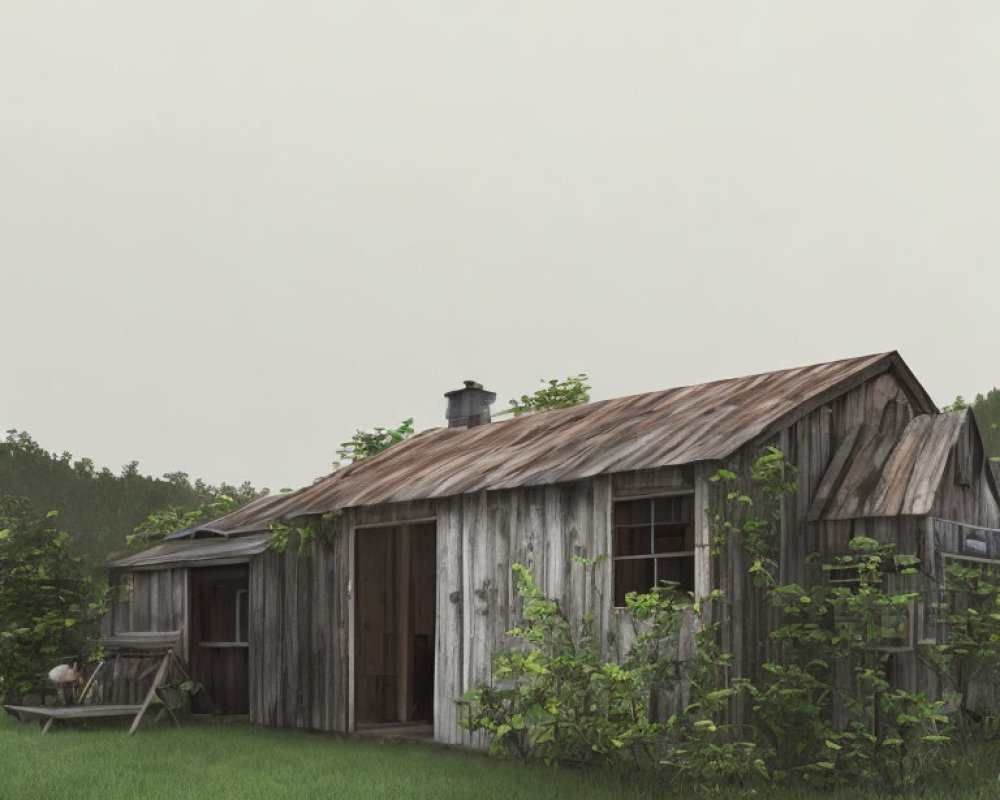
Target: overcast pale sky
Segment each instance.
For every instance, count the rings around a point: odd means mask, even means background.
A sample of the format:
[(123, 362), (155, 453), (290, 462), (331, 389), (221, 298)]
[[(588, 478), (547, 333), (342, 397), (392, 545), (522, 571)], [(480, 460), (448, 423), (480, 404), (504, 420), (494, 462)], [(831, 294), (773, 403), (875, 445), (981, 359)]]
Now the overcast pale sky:
[(0, 276), (3, 380), (0, 425), (28, 430), (49, 449), (88, 456), (116, 470), (133, 458), (150, 475), (178, 469), (209, 479), (295, 487), (329, 471), (337, 445), (358, 428), (416, 417), (417, 429), (444, 424), (444, 392), (473, 377), (506, 399), (540, 386), (539, 379), (588, 371), (597, 399), (897, 348), (940, 404), (1000, 384), (998, 202), (1000, 198), (1000, 4), (993, 2), (702, 2), (604, 0), (193, 2), (0, 0)]

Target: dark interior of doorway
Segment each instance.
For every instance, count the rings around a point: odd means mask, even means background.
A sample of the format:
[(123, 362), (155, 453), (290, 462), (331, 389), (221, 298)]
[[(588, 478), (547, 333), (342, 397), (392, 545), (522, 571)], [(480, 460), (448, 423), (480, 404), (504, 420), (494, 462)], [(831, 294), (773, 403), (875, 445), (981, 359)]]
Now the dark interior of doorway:
[(198, 713), (220, 712), (231, 715), (249, 714), (248, 643), (248, 566), (244, 564), (218, 567), (191, 568), (190, 573), (190, 664), (193, 677), (205, 687), (206, 693), (198, 692), (192, 698), (192, 710)]
[(432, 522), (357, 530), (356, 544), (355, 655), (355, 727), (391, 724), (429, 724), (433, 719), (436, 564), (436, 524)]

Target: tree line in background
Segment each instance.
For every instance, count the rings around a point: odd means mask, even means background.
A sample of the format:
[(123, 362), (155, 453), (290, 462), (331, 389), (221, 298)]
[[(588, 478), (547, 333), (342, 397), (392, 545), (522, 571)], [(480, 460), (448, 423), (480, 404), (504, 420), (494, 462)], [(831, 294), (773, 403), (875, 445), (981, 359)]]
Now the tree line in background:
[(75, 458), (69, 452), (49, 453), (25, 431), (9, 430), (0, 446), (0, 495), (26, 497), (39, 514), (58, 509), (60, 526), (69, 536), (68, 552), (80, 558), (87, 569), (98, 573), (110, 553), (123, 549), (135, 528), (149, 522), (150, 514), (173, 515), (180, 528), (188, 515), (201, 509), (208, 509), (228, 498), (233, 508), (261, 494), (247, 482), (239, 486), (207, 484), (199, 479), (192, 482), (186, 473), (176, 471), (157, 478), (140, 474), (137, 461), (130, 462), (117, 474), (106, 468), (97, 469), (90, 458)]
[(986, 394), (978, 394), (972, 402), (967, 402), (961, 395), (957, 396), (954, 402), (942, 410), (957, 410), (967, 408), (972, 410), (983, 437), (987, 454), (995, 463), (1000, 457), (1000, 388), (994, 388)]

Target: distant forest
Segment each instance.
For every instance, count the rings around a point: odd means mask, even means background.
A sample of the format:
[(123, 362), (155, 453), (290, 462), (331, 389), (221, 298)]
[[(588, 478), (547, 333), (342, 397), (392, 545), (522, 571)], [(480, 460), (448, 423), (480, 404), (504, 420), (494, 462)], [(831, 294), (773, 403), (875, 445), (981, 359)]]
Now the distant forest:
[(91, 458), (75, 458), (68, 452), (57, 454), (46, 451), (26, 432), (9, 430), (0, 446), (0, 494), (27, 497), (38, 514), (58, 509), (58, 526), (70, 534), (72, 554), (81, 556), (90, 570), (99, 572), (110, 553), (125, 550), (127, 536), (154, 512), (170, 508), (190, 511), (208, 506), (224, 495), (233, 498), (235, 507), (244, 504), (259, 494), (250, 484), (212, 486), (200, 480), (191, 481), (185, 472), (169, 473), (160, 478), (141, 475), (136, 461), (129, 463), (117, 474), (106, 468), (96, 469)]
[(983, 437), (988, 455), (993, 458), (1000, 459), (1000, 389), (994, 388), (985, 395), (979, 394), (969, 405), (972, 409)]
[[(28, 497), (37, 513), (58, 510), (60, 527), (72, 535), (72, 552), (81, 556), (92, 571), (100, 571), (108, 555), (125, 549), (127, 537), (152, 514), (172, 508), (178, 512), (172, 519), (189, 512), (211, 510), (222, 495), (231, 498), (226, 507), (235, 509), (262, 493), (247, 482), (240, 485), (210, 485), (199, 479), (192, 481), (185, 472), (168, 473), (160, 478), (141, 475), (136, 461), (127, 464), (117, 474), (106, 468), (97, 469), (90, 458), (75, 458), (68, 451), (57, 454), (46, 451), (26, 432), (9, 430), (0, 446), (0, 493)], [(968, 403), (959, 397), (950, 408), (972, 408), (985, 441), (988, 455), (1000, 460), (1000, 389), (996, 388)]]

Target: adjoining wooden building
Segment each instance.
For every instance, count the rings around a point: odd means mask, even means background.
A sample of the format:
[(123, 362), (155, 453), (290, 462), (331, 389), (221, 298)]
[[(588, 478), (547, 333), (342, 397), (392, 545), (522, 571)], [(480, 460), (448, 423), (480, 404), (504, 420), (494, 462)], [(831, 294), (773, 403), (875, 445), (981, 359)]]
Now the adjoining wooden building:
[[(299, 491), (269, 497), (150, 549), (112, 562), (117, 601), (105, 621), (107, 634), (136, 630), (179, 630), (192, 669), (221, 706), (263, 725), (350, 731), (369, 725), (431, 723), (438, 741), (476, 746), (483, 744), (459, 727), (456, 697), (490, 678), (492, 655), (518, 620), (509, 565), (522, 562), (572, 619), (591, 613), (609, 656), (622, 657), (630, 647), (630, 630), (619, 607), (627, 590), (647, 590), (659, 580), (673, 580), (701, 596), (721, 587), (733, 611), (722, 645), (734, 654), (734, 674), (752, 674), (764, 655), (767, 613), (751, 586), (738, 548), (712, 556), (707, 508), (717, 501), (710, 478), (721, 466), (749, 463), (766, 443), (778, 446), (797, 467), (798, 492), (784, 507), (780, 545), (781, 573), (786, 581), (809, 581), (806, 555), (843, 553), (851, 537), (868, 534), (920, 556), (932, 584), (948, 553), (960, 558), (969, 548), (1000, 561), (1000, 496), (973, 418), (966, 411), (942, 415), (896, 352), (597, 402), (491, 423), (488, 413), (493, 396), (474, 383), (449, 394), (449, 427), (423, 432), (371, 459), (354, 463)], [(321, 531), (302, 554), (270, 550), (268, 528), (273, 519), (292, 525), (311, 520)], [(901, 650), (896, 668), (907, 682), (927, 680), (909, 651)], [(573, 561), (608, 556), (588, 567)]]

